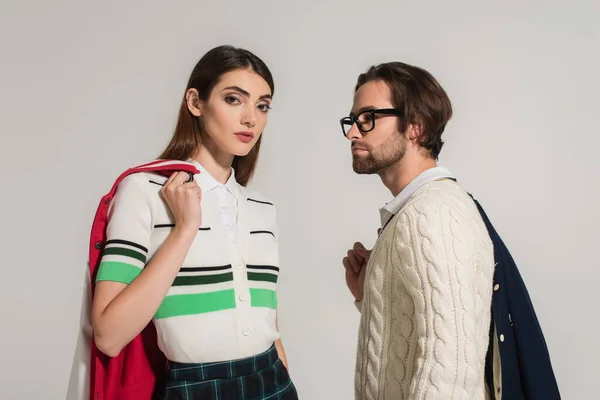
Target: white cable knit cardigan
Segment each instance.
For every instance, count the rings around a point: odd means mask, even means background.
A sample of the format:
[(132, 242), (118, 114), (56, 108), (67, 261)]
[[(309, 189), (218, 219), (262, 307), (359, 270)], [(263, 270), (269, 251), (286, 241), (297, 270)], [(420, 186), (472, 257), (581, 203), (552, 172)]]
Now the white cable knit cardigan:
[(483, 399), (487, 397), (484, 379), (485, 357), (488, 348), (494, 263), (493, 246), (483, 222), (471, 198), (452, 180), (428, 182), (417, 191), (385, 227), (373, 249), (367, 267), (364, 299), (359, 306), (362, 312), (359, 334), (355, 386), (355, 397), (360, 400)]

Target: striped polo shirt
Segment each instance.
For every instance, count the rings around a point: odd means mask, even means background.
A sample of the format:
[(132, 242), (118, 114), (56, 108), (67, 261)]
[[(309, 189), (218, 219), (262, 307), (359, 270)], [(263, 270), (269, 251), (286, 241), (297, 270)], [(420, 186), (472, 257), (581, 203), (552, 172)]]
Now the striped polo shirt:
[[(230, 360), (252, 356), (267, 350), (279, 336), (276, 326), (276, 285), (279, 273), (278, 236), (275, 207), (271, 201), (254, 192), (250, 192), (233, 180), (223, 185), (215, 185), (202, 167), (194, 162), (201, 172), (194, 177), (203, 190), (202, 204), (203, 222), (177, 276), (154, 317), (159, 347), (169, 360), (186, 363), (197, 363)], [(136, 278), (165, 240), (175, 224), (166, 204), (159, 193), (167, 178), (153, 173), (139, 173), (128, 176), (119, 185), (108, 216), (107, 239), (96, 281), (107, 280), (129, 284)], [(218, 213), (224, 204), (235, 204), (236, 216)], [(227, 198), (217, 194), (221, 186), (230, 191), (233, 198)], [(234, 221), (235, 235), (228, 231)]]

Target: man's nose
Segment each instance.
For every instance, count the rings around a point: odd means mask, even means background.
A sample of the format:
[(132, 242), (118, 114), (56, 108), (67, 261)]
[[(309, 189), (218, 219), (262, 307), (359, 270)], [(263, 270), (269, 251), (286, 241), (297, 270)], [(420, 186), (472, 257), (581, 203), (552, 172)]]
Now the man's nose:
[(358, 128), (356, 121), (354, 124), (350, 126), (350, 128), (347, 133), (346, 138), (352, 141), (355, 140), (362, 138), (362, 134)]

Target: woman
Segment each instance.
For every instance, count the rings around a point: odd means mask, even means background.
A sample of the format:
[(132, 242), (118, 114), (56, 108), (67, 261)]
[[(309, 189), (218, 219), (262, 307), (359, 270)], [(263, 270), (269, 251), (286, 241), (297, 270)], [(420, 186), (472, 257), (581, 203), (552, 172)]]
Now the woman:
[(98, 270), (92, 313), (95, 345), (108, 356), (115, 356), (153, 320), (156, 327), (159, 347), (170, 362), (162, 399), (297, 399), (296, 391), (289, 377), (284, 349), (278, 333), (276, 309), (276, 284), (279, 271), (277, 228), (273, 203), (255, 193), (249, 193), (245, 187), (253, 174), (274, 90), (273, 79), (267, 66), (251, 52), (229, 46), (222, 46), (211, 50), (198, 62), (191, 75), (180, 110), (174, 137), (159, 158), (189, 161), (200, 171), (190, 183), (188, 173), (176, 172), (167, 179), (156, 174), (140, 173), (129, 176), (120, 183), (108, 221), (106, 247)]

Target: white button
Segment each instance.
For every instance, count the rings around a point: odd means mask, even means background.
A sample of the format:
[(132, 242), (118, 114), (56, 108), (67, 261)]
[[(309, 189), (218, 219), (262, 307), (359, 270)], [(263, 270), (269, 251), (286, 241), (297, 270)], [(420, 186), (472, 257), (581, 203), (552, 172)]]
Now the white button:
[(503, 342), (504, 342), (505, 338), (503, 334), (501, 334), (500, 337), (500, 341)]
[(226, 228), (230, 228), (230, 224), (228, 223), (226, 223), (225, 226)]
[(237, 264), (237, 269), (240, 270), (243, 268), (243, 264), (240, 262), (238, 263)]
[(244, 301), (246, 301), (246, 297), (244, 293), (243, 293), (239, 295), (239, 300), (243, 302)]
[(227, 208), (226, 206), (222, 206), (221, 209), (222, 210), (224, 211), (228, 209)]
[(248, 336), (250, 333), (250, 329), (246, 327), (244, 328), (243, 328), (242, 332), (244, 336)]
[(498, 285), (500, 284), (496, 284), (494, 287), (494, 291), (498, 291), (500, 286)]

